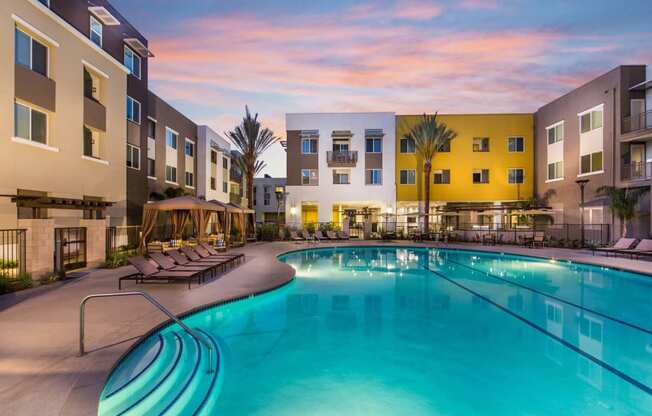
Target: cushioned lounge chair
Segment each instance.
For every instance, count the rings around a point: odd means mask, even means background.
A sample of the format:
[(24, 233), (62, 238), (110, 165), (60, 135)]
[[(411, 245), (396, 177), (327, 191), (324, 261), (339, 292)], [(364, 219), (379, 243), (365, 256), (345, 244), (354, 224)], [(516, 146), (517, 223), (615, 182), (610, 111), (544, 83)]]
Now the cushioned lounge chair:
[(302, 230), (301, 233), (301, 237), (302, 235), (303, 239), (307, 241), (314, 240), (314, 236), (310, 234), (307, 230)]
[(316, 240), (320, 241), (327, 240), (328, 238), (324, 236), (321, 230), (316, 230), (314, 236)]
[(142, 256), (128, 257), (128, 262), (136, 268), (138, 272), (134, 274), (123, 277), (119, 279), (119, 290), (121, 290), (121, 285), (123, 280), (133, 280), (138, 283), (151, 282), (159, 282), (176, 283), (180, 282), (188, 284), (188, 289), (190, 289), (193, 280), (197, 280), (198, 284), (202, 281), (203, 271), (163, 271)]
[(334, 231), (327, 231), (326, 234), (329, 240), (338, 240), (338, 238)]
[(293, 241), (303, 241), (306, 240), (302, 237), (298, 235), (296, 231), (290, 231), (290, 239)]
[(231, 259), (235, 262), (241, 262), (245, 260), (245, 253), (222, 253), (215, 250), (209, 243), (203, 242), (199, 245), (206, 250), (211, 256), (221, 258)]
[(189, 271), (206, 272), (210, 272), (212, 277), (214, 275), (215, 267), (211, 265), (207, 264), (185, 265), (181, 265), (177, 264), (173, 258), (164, 254), (161, 252), (149, 253), (150, 259), (154, 261), (161, 269), (168, 271)]
[(227, 265), (232, 265), (244, 258), (244, 256), (240, 254), (233, 255), (223, 254), (211, 254), (208, 250), (201, 246), (198, 246), (193, 249), (190, 249), (200, 256), (202, 260), (223, 261)]
[(596, 251), (599, 252), (606, 253), (607, 257), (611, 253), (615, 254), (619, 251), (628, 250), (633, 245), (636, 240), (633, 238), (620, 238), (614, 245), (610, 247), (598, 248), (593, 248), (593, 255)]
[(193, 262), (203, 264), (210, 264), (224, 267), (229, 263), (228, 260), (215, 257), (216, 258), (209, 257), (205, 258), (201, 256), (194, 250), (188, 246), (184, 246), (179, 249), (186, 257)]
[(350, 238), (348, 232), (343, 231), (340, 231), (336, 232), (337, 237), (342, 240), (349, 240)]
[(652, 239), (641, 239), (636, 245), (636, 246), (630, 249), (618, 250), (614, 250), (614, 254), (620, 254), (629, 255), (631, 259), (635, 256), (652, 256)]

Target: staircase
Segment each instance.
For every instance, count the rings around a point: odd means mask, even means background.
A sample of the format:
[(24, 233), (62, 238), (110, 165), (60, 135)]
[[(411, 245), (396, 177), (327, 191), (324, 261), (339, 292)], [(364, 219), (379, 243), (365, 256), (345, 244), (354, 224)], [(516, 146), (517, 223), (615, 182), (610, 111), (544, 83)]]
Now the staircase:
[(151, 336), (139, 345), (126, 357), (120, 363), (110, 376), (101, 394), (98, 415), (212, 415), (219, 388), (218, 378), (220, 373), (219, 348), (215, 339), (205, 331), (195, 328), (212, 346), (214, 371), (209, 372), (209, 349), (200, 343), (187, 332), (175, 325), (157, 334)]

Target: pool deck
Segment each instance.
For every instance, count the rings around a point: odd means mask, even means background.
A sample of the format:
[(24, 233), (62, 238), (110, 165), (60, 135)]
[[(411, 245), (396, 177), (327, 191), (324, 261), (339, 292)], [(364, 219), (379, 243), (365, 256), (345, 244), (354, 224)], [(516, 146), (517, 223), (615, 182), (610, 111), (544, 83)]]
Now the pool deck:
[[(82, 357), (78, 357), (79, 304), (83, 297), (95, 293), (117, 292), (117, 278), (132, 273), (132, 268), (127, 266), (112, 270), (94, 270), (82, 278), (13, 294), (0, 296), (0, 333), (3, 341), (0, 345), (0, 399), (3, 414), (30, 415), (85, 415), (96, 414), (99, 393), (109, 372), (118, 359), (144, 334), (166, 321), (165, 316), (142, 298), (123, 298), (91, 300), (87, 306), (86, 331), (86, 349), (91, 352)], [(295, 243), (289, 242), (255, 243), (233, 251), (245, 253), (247, 258), (245, 263), (216, 279), (201, 286), (193, 285), (190, 291), (185, 285), (149, 284), (143, 286), (128, 282), (122, 291), (147, 291), (175, 314), (181, 314), (203, 305), (222, 302), (279, 287), (292, 279), (295, 273), (290, 267), (275, 260), (278, 254), (296, 249), (342, 245), (398, 245), (431, 247), (435, 244), (403, 242), (353, 241), (334, 243)], [(533, 249), (511, 246), (484, 246), (464, 244), (436, 245), (436, 246), (549, 257), (618, 268), (650, 274), (652, 270), (652, 262), (594, 255), (587, 251), (549, 248)]]

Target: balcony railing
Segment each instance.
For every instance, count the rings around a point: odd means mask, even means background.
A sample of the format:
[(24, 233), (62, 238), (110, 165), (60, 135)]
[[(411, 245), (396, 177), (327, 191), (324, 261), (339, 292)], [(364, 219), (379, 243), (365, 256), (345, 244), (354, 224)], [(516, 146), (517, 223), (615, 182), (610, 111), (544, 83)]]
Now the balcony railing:
[(358, 157), (358, 151), (327, 151), (327, 163), (329, 167), (355, 167), (357, 163)]
[(631, 116), (623, 117), (623, 133), (628, 133), (636, 131), (648, 129), (652, 129), (652, 110), (650, 110), (645, 112)]
[(242, 201), (243, 197), (238, 193), (230, 193), (229, 196), (229, 200), (232, 204), (233, 203), (240, 205)]
[(624, 181), (643, 180), (652, 179), (652, 162), (637, 162), (629, 164), (623, 164), (621, 170), (621, 179)]

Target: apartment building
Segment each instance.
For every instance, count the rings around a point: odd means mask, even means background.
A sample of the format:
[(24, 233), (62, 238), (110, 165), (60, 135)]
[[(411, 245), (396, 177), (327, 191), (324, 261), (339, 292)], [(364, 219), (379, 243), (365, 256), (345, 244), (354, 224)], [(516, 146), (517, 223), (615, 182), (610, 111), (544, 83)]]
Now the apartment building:
[[(650, 162), (652, 158), (652, 125), (650, 115), (650, 70), (641, 65), (631, 66), (620, 66), (547, 104), (535, 113), (535, 136), (536, 171), (535, 192), (540, 196), (547, 196), (548, 204), (556, 211), (555, 220), (559, 223), (579, 224), (583, 214), (585, 224), (608, 224), (613, 228), (612, 235), (620, 235), (620, 224), (608, 209), (608, 201), (595, 193), (600, 186), (636, 187), (650, 187)], [(637, 218), (632, 225), (631, 236), (647, 236), (651, 232), (649, 193), (637, 209)], [(582, 208), (580, 189), (577, 181), (585, 181), (585, 202)]]
[[(0, 3), (0, 32), (0, 57), (5, 64), (0, 69), (0, 178), (0, 229), (22, 228), (27, 230), (27, 256), (33, 260), (27, 270), (35, 275), (51, 268), (56, 235), (66, 228), (84, 226), (89, 244), (83, 249), (83, 263), (98, 263), (103, 259), (105, 226), (125, 224), (127, 214), (126, 161), (124, 144), (127, 127), (126, 103), (130, 73), (121, 61), (107, 51), (114, 39), (107, 35), (99, 42), (89, 35), (88, 26), (98, 10), (84, 7), (79, 15), (85, 14), (86, 26), (85, 31), (74, 25), (78, 21), (68, 18), (68, 5), (77, 2), (52, 1), (8, 0)], [(126, 34), (130, 29), (121, 16), (113, 12), (114, 25), (123, 25)]]
[(241, 153), (236, 150), (231, 150), (231, 154), (228, 180), (229, 202), (245, 207), (248, 207), (248, 199), (246, 194), (247, 190), (247, 180), (243, 171), (236, 161), (241, 157)]
[(395, 208), (395, 117), (395, 113), (310, 113), (286, 115), (287, 143), (287, 179), (286, 224), (298, 226), (319, 222), (330, 222), (343, 226), (345, 217), (354, 222), (363, 217), (367, 223), (370, 216), (375, 223), (380, 215)]
[[(435, 155), (432, 165), (432, 173), (429, 181), (430, 185), (431, 214), (457, 208), (461, 216), (452, 218), (457, 223), (490, 224), (504, 222), (504, 209), (532, 196), (534, 187), (534, 155), (533, 116), (529, 114), (439, 114), (436, 119), (457, 133), (457, 137)], [(404, 136), (423, 118), (419, 115), (398, 115), (396, 123), (396, 187), (397, 213), (415, 227), (419, 219), (420, 204), (423, 199), (424, 182), (423, 162), (417, 155), (414, 142)], [(432, 214), (431, 221), (435, 223), (446, 221), (446, 216)]]
[(285, 223), (285, 218), (286, 178), (274, 178), (268, 175), (264, 175), (264, 178), (254, 178), (253, 197), (253, 207), (256, 212), (256, 223)]
[(229, 142), (220, 135), (207, 126), (198, 126), (197, 161), (197, 195), (209, 201), (213, 200), (217, 200), (221, 202), (229, 202), (229, 180), (231, 146)]
[[(147, 137), (147, 172), (148, 186), (139, 190), (146, 193), (145, 198), (156, 199), (164, 195), (170, 195), (170, 190), (178, 189), (185, 194), (196, 195), (197, 177), (197, 159), (196, 155), (198, 126), (191, 120), (155, 94), (149, 90), (148, 98)], [(142, 194), (138, 199), (143, 198)]]

